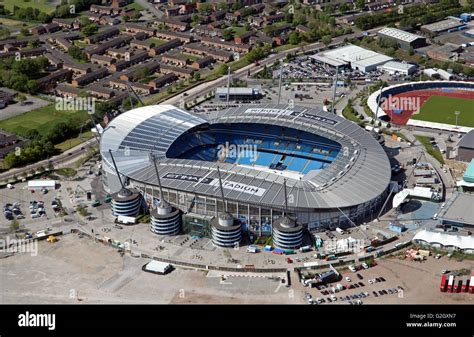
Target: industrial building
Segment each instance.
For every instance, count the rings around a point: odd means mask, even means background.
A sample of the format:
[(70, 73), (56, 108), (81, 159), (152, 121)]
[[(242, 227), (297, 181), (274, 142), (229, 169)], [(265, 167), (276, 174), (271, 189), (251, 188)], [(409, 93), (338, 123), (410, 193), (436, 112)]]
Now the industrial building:
[(448, 32), (455, 30), (457, 30), (467, 25), (463, 22), (459, 20), (451, 18), (449, 18), (444, 20), (429, 24), (421, 26), (421, 31), (431, 36), (435, 36), (441, 33)]
[(457, 159), (461, 161), (468, 162), (470, 162), (474, 157), (474, 130), (472, 130), (465, 134), (458, 144), (458, 154)]
[[(221, 110), (210, 116), (193, 114), (170, 105), (143, 106), (124, 113), (114, 119), (103, 132), (100, 145), (103, 162), (101, 177), (104, 187), (113, 197), (124, 188), (138, 192), (151, 210), (153, 231), (160, 229), (159, 210), (153, 210), (164, 200), (182, 213), (183, 232), (194, 236), (213, 238), (214, 245), (227, 246), (239, 240), (240, 230), (274, 236), (276, 244), (282, 247), (299, 246), (303, 228), (309, 226), (330, 228), (350, 226), (348, 218), (357, 223), (375, 215), (385, 200), (391, 176), (390, 165), (385, 151), (372, 136), (346, 119), (324, 111), (322, 107), (295, 107), (289, 110), (287, 105), (255, 105)], [(286, 216), (297, 219), (298, 223), (283, 220)], [(222, 198), (219, 189), (219, 176), (222, 175)], [(151, 152), (156, 160), (156, 169), (150, 159)], [(285, 197), (289, 197), (285, 212)], [(117, 169), (112, 164), (115, 157)], [(287, 195), (283, 190), (287, 184)], [(166, 218), (174, 220), (174, 215)]]
[(381, 38), (388, 39), (396, 42), (399, 48), (404, 48), (402, 49), (408, 50), (410, 47), (414, 49), (422, 47), (426, 45), (426, 38), (418, 35), (401, 30), (396, 28), (391, 28), (387, 27), (378, 31), (377, 35)]
[(474, 227), (474, 212), (472, 212), (472, 205), (474, 205), (474, 194), (466, 193), (457, 193), (447, 202), (445, 207), (438, 216), (441, 220), (443, 224), (461, 227)]
[(392, 61), (388, 61), (388, 62), (379, 67), (379, 69), (385, 72), (392, 74), (410, 75), (416, 72), (418, 66), (404, 62)]
[(355, 45), (350, 44), (345, 46), (331, 50), (325, 51), (317, 54), (310, 57), (313, 62), (323, 64), (332, 67), (347, 68), (351, 68), (354, 70), (358, 70), (365, 73), (376, 70), (378, 66), (382, 65), (394, 59), (390, 57)]
[(260, 92), (257, 88), (237, 87), (229, 87), (231, 88), (223, 87), (216, 88), (215, 97), (223, 101), (227, 100), (227, 95), (229, 95), (229, 100), (252, 100), (260, 98)]

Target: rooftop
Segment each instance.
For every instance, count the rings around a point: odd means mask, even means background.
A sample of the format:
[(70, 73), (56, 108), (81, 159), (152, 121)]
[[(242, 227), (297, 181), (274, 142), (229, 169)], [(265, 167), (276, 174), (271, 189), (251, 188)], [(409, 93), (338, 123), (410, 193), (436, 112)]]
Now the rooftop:
[(430, 31), (431, 32), (436, 33), (445, 31), (454, 28), (464, 25), (465, 24), (457, 20), (451, 19), (447, 19), (445, 20), (444, 20), (422, 26), (421, 29)]
[(412, 42), (416, 40), (417, 39), (422, 38), (421, 36), (401, 30), (396, 28), (391, 28), (388, 27), (381, 29), (378, 33), (407, 42)]
[(446, 207), (444, 212), (439, 217), (444, 220), (464, 223), (474, 225), (474, 212), (472, 212), (472, 205), (474, 205), (474, 194), (458, 193), (448, 203)]
[(474, 130), (471, 130), (471, 131), (464, 135), (462, 139), (460, 141), (458, 145), (460, 147), (472, 149), (474, 149)]

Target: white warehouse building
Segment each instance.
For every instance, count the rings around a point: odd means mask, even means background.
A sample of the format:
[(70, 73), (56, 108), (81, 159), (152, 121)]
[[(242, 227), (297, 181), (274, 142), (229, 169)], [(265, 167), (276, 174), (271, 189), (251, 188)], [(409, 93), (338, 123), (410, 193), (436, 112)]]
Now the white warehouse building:
[(380, 66), (388, 62), (393, 60), (393, 58), (355, 45), (350, 44), (345, 46), (331, 50), (319, 53), (310, 57), (313, 62), (324, 64), (333, 67), (345, 67), (360, 71), (365, 73), (376, 70)]
[(396, 74), (396, 73), (404, 75), (410, 75), (416, 72), (417, 66), (415, 65), (404, 62), (392, 61), (390, 61), (386, 63), (379, 67), (380, 70), (386, 72), (390, 74)]

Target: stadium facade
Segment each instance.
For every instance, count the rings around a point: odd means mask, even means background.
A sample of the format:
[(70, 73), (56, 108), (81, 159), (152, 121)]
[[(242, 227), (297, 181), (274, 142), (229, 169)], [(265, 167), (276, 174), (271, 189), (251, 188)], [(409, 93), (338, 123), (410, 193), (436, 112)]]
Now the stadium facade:
[[(306, 227), (314, 228), (320, 226), (331, 228), (348, 224), (348, 218), (357, 223), (375, 216), (385, 199), (391, 176), (390, 164), (385, 151), (369, 133), (355, 124), (320, 108), (294, 107), (279, 105), (256, 105), (231, 108), (205, 115), (195, 115), (170, 105), (156, 105), (134, 109), (115, 118), (104, 130), (101, 140), (101, 153), (103, 160), (103, 184), (108, 193), (116, 193), (122, 189), (109, 153), (111, 151), (126, 187), (141, 193), (152, 210), (161, 197), (156, 173), (150, 153), (154, 155), (159, 173), (164, 199), (184, 214), (184, 222), (189, 223), (193, 214), (204, 222), (226, 212), (220, 193), (217, 170), (219, 166), (228, 214), (241, 221), (243, 230), (272, 232), (272, 223), (284, 215), (285, 203), (284, 185), (286, 184), (287, 215)], [(289, 228), (277, 223), (282, 232)], [(293, 234), (299, 238), (299, 231)]]

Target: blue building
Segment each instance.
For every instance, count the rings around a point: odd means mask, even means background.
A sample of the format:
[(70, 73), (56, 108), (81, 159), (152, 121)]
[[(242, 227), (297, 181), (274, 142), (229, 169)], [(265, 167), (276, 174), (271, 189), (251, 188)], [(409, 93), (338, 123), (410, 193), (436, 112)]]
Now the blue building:
[(393, 231), (399, 234), (400, 234), (407, 230), (406, 229), (405, 225), (401, 224), (394, 223), (390, 223), (389, 226), (389, 230)]

